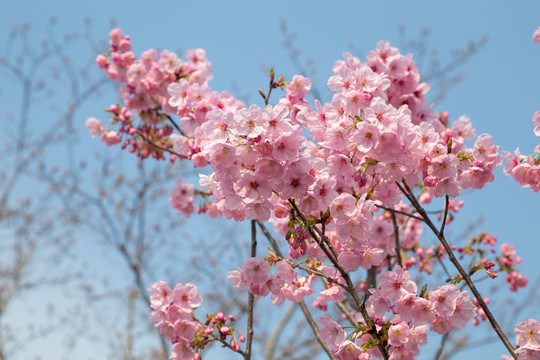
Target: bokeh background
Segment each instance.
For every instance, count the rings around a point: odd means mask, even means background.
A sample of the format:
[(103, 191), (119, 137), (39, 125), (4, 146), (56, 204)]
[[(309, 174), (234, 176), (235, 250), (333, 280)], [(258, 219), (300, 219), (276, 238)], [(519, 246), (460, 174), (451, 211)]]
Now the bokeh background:
[[(0, 57), (5, 59), (0, 72), (0, 112), (2, 215), (0, 219), (0, 306), (0, 347), (6, 359), (150, 359), (161, 346), (143, 316), (150, 316), (141, 294), (151, 281), (162, 280), (173, 282), (201, 281), (206, 306), (226, 303), (229, 310), (243, 301), (226, 286), (225, 272), (238, 266), (246, 256), (249, 224), (237, 224), (194, 216), (184, 221), (168, 208), (167, 193), (179, 171), (196, 179), (193, 169), (150, 165), (138, 167), (134, 158), (89, 137), (83, 123), (89, 117), (108, 118), (102, 109), (117, 101), (114, 88), (91, 63), (97, 54), (107, 50), (103, 42), (112, 26), (120, 26), (131, 38), (136, 55), (149, 48), (182, 52), (189, 48), (204, 48), (214, 68), (213, 90), (227, 90), (246, 102), (264, 105), (256, 90), (267, 87), (269, 67), (289, 79), (299, 71), (310, 77), (322, 100), (330, 100), (326, 84), (333, 63), (346, 51), (363, 57), (383, 38), (405, 53), (412, 51), (421, 71), (433, 85), (429, 98), (437, 111), (448, 110), (452, 121), (463, 115), (470, 117), (477, 134), (490, 133), (501, 150), (513, 151), (519, 146), (523, 154), (530, 154), (539, 141), (533, 134), (532, 114), (540, 108), (540, 48), (530, 37), (540, 23), (540, 4), (536, 1), (408, 1), (363, 2), (343, 1), (157, 1), (151, 2), (94, 0), (85, 2), (50, 0), (46, 1), (3, 1), (0, 13)], [(463, 244), (471, 234), (486, 230), (503, 242), (514, 244), (523, 263), (518, 267), (530, 280), (529, 288), (538, 286), (540, 238), (538, 228), (540, 195), (520, 187), (499, 168), (495, 181), (480, 191), (463, 191), (465, 205), (448, 230), (452, 241)], [(514, 323), (540, 315), (538, 304), (527, 302), (535, 292), (509, 293), (503, 276), (483, 287), (485, 296), (500, 288), (490, 300), (502, 310), (519, 306), (520, 313), (504, 315)], [(454, 359), (499, 359), (504, 350), (483, 325), (477, 328), (469, 325), (464, 334), (478, 343), (455, 354)], [(234, 358), (231, 353), (211, 351), (206, 358)], [(420, 359), (431, 359), (434, 351), (426, 350)], [(435, 350), (439, 340), (434, 336), (430, 345)], [(20, 66), (20, 75), (9, 64)], [(512, 340), (513, 326), (506, 328)], [(292, 329), (280, 339), (285, 342)]]

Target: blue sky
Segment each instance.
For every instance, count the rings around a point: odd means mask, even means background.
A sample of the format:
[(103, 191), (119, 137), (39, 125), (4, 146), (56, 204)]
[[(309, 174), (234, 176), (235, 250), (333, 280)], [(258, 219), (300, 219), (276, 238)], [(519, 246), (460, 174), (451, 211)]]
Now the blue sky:
[[(352, 42), (356, 48), (368, 52), (380, 39), (388, 39), (393, 45), (399, 43), (398, 24), (404, 24), (408, 39), (416, 39), (422, 28), (430, 27), (429, 45), (437, 49), (439, 58), (445, 63), (451, 58), (451, 49), (467, 46), (467, 42), (487, 36), (488, 42), (457, 72), (466, 74), (466, 78), (450, 90), (445, 101), (434, 105), (435, 110), (448, 110), (453, 121), (463, 114), (470, 117), (477, 134), (489, 132), (502, 150), (513, 151), (517, 146), (528, 155), (539, 141), (533, 134), (532, 114), (540, 108), (540, 46), (533, 43), (530, 35), (540, 24), (540, 3), (536, 1), (509, 2), (505, 1), (386, 1), (382, 2), (328, 1), (156, 1), (152, 3), (98, 0), (83, 2), (50, 0), (25, 2), (10, 1), (3, 5), (0, 14), (0, 35), (1, 41), (15, 23), (31, 23), (31, 38), (40, 39), (50, 16), (56, 15), (58, 32), (82, 30), (85, 15), (92, 19), (93, 35), (100, 39), (109, 32), (109, 20), (112, 16), (131, 38), (136, 54), (151, 47), (174, 50), (200, 47), (205, 49), (214, 69), (214, 78), (211, 83), (213, 89), (233, 91), (233, 83), (242, 95), (248, 93), (252, 102), (262, 105), (256, 89), (267, 86), (267, 74), (260, 69), (273, 66), (276, 72), (290, 78), (296, 71), (282, 46), (283, 38), (279, 25), (282, 18), (286, 19), (289, 30), (297, 34), (295, 43), (302, 48), (302, 59), (312, 58), (318, 70), (319, 89), (323, 91), (333, 63)], [(496, 180), (481, 191), (465, 192), (461, 198), (467, 203), (454, 226), (456, 230), (483, 215), (485, 219), (482, 227), (499, 237), (499, 241), (513, 243), (523, 260), (522, 270), (532, 280), (540, 275), (537, 258), (539, 249), (540, 235), (537, 229), (539, 194), (520, 188), (500, 170), (496, 174)], [(88, 116), (99, 117), (110, 99), (87, 106), (80, 113), (80, 130)], [(493, 347), (481, 351), (491, 351), (489, 358), (497, 358), (503, 347)], [(88, 55), (74, 48), (73, 59), (87, 59)]]

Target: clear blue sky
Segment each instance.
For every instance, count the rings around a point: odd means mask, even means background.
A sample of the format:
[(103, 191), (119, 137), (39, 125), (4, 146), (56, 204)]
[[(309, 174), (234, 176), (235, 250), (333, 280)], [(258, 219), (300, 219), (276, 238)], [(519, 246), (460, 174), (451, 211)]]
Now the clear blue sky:
[[(463, 114), (470, 117), (477, 134), (489, 132), (502, 150), (512, 151), (518, 146), (528, 155), (539, 141), (533, 134), (532, 114), (540, 108), (540, 45), (534, 45), (531, 34), (540, 24), (540, 2), (532, 0), (515, 2), (501, 1), (371, 1), (244, 1), (156, 1), (152, 2), (118, 1), (5, 1), (0, 12), (0, 38), (4, 39), (13, 24), (29, 22), (32, 27), (31, 37), (39, 38), (52, 14), (58, 18), (58, 32), (82, 30), (85, 15), (92, 19), (94, 37), (105, 37), (109, 30), (109, 18), (114, 17), (125, 34), (131, 35), (134, 51), (138, 53), (152, 47), (171, 50), (203, 47), (215, 70), (211, 85), (215, 90), (230, 90), (234, 82), (242, 93), (251, 93), (251, 101), (261, 104), (256, 89), (265, 87), (268, 80), (261, 67), (274, 66), (276, 73), (291, 77), (296, 71), (281, 45), (283, 40), (279, 25), (281, 17), (286, 19), (290, 30), (297, 34), (296, 44), (302, 48), (303, 59), (312, 58), (318, 69), (319, 88), (323, 90), (333, 64), (352, 41), (357, 49), (368, 51), (381, 39), (388, 39), (393, 45), (399, 41), (397, 26), (404, 23), (409, 39), (415, 39), (422, 28), (431, 27), (430, 45), (436, 47), (443, 62), (450, 59), (451, 49), (464, 46), (471, 40), (488, 36), (488, 43), (460, 69), (468, 77), (449, 91), (447, 100), (433, 107), (437, 110), (448, 110), (452, 120)], [(519, 187), (501, 171), (496, 172), (496, 181), (481, 191), (465, 192), (461, 198), (467, 202), (455, 227), (474, 221), (480, 214), (485, 216), (483, 228), (498, 236), (500, 242), (514, 243), (523, 260), (522, 270), (531, 279), (539, 276), (538, 256), (540, 237), (537, 226), (540, 195)], [(101, 109), (108, 104), (97, 102), (94, 107), (86, 107), (81, 115), (80, 128), (88, 116), (102, 116)], [(496, 359), (503, 350), (499, 346), (482, 349), (477, 358)]]

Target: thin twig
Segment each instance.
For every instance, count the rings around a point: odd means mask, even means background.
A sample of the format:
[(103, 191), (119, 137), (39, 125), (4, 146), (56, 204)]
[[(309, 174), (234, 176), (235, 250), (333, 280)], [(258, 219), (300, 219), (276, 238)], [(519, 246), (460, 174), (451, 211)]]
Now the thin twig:
[(152, 141), (147, 137), (140, 132), (137, 132), (137, 136), (138, 135), (142, 137), (144, 141), (148, 143), (154, 147), (166, 152), (167, 152), (172, 155), (174, 155), (180, 158), (186, 159), (188, 158), (187, 156), (176, 153), (175, 151), (168, 148), (166, 148), (157, 144)]
[(278, 246), (277, 241), (274, 239), (265, 226), (261, 221), (257, 220), (257, 224), (258, 224), (261, 230), (268, 240), (277, 256), (278, 256), (283, 259), (283, 255), (281, 251)]
[(439, 360), (443, 352), (445, 344), (448, 338), (449, 334), (450, 333), (444, 333), (441, 339), (437, 352), (434, 357), (434, 360)]
[(413, 214), (398, 210), (386, 207), (381, 205), (375, 204), (375, 207), (377, 207), (381, 209), (386, 210), (393, 213), (397, 213), (423, 222), (425, 220), (420, 217)]
[(336, 302), (335, 304), (346, 317), (353, 326), (357, 326), (358, 324), (358, 323), (349, 310), (343, 302)]
[(335, 360), (335, 358), (332, 353), (331, 351), (321, 337), (317, 325), (313, 319), (309, 311), (309, 310), (303, 301), (298, 303), (303, 312), (308, 323), (312, 329), (315, 335), (317, 340), (321, 346), (328, 355), (331, 360)]
[(174, 121), (170, 115), (166, 114), (164, 114), (171, 123), (177, 130), (181, 135), (186, 136), (184, 132), (179, 128), (178, 124)]
[(448, 212), (449, 206), (449, 196), (447, 195), (445, 195), (445, 204), (443, 220), (441, 226), (441, 228), (439, 232), (441, 235), (442, 236), (444, 235), (444, 231), (447, 219)]

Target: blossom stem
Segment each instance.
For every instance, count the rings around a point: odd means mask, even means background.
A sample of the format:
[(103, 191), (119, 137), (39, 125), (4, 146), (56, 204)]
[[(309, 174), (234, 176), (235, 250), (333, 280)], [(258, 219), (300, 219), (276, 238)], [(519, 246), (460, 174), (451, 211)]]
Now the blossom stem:
[[(403, 178), (402, 183), (405, 189), (406, 190), (401, 190), (410, 201), (420, 215), (424, 218), (424, 221), (437, 237), (447, 252), (449, 260), (451, 261), (467, 284), (477, 300), (479, 305), (484, 311), (493, 328), (514, 359), (517, 359), (514, 349), (510, 342), (500, 327), (483, 298), (475, 286), (471, 278), (461, 265), (455, 256), (449, 244), (442, 233), (437, 228), (417, 200), (412, 191), (404, 179)], [(399, 184), (400, 189), (404, 189)]]

